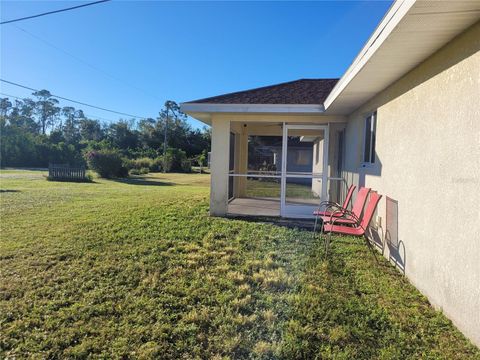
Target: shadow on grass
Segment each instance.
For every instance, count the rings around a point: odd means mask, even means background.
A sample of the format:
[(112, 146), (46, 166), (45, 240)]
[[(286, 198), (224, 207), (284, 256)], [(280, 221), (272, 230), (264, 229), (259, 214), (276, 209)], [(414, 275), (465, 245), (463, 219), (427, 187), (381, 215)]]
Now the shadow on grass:
[(3, 190), (4, 189), (0, 190), (0, 193), (16, 193), (21, 191), (19, 190), (15, 190), (7, 189)]
[(83, 180), (65, 179), (53, 179), (46, 177), (45, 177), (47, 181), (54, 183), (66, 183), (85, 184), (99, 184), (99, 183), (93, 180)]
[(111, 179), (114, 181), (125, 184), (132, 185), (153, 186), (171, 186), (176, 184), (170, 182), (156, 181), (148, 180), (148, 179), (144, 177), (140, 178), (136, 178), (132, 177), (133, 178), (123, 178)]

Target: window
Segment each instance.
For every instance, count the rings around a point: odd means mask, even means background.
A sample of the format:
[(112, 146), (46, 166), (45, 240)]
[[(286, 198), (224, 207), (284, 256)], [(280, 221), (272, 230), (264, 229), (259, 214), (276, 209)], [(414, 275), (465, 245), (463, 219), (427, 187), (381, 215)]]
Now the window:
[(311, 151), (307, 150), (297, 150), (296, 155), (296, 165), (302, 165), (302, 166), (306, 165), (310, 165), (311, 163), (312, 158), (311, 157)]
[(363, 162), (368, 164), (369, 163), (375, 163), (375, 151), (376, 129), (376, 120), (377, 114), (374, 112), (366, 117), (365, 122), (365, 132), (364, 151), (364, 155)]

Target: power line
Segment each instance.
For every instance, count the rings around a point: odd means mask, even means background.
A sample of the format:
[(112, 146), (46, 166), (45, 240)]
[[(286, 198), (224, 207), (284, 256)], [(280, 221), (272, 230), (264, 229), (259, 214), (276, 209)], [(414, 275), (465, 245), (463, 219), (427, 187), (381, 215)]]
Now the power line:
[[(104, 111), (114, 113), (120, 115), (127, 116), (133, 118), (145, 119), (147, 117), (138, 116), (126, 113), (113, 110), (86, 103), (56, 95), (52, 94), (50, 96), (67, 101), (85, 106), (86, 106)], [(16, 83), (6, 80), (0, 78), (0, 81), (12, 85), (26, 89), (31, 91), (38, 92), (39, 90), (31, 88), (27, 86)]]
[[(118, 120), (109, 119), (97, 116), (97, 115), (88, 114), (84, 112), (84, 114), (87, 118), (94, 119), (98, 119), (109, 122), (114, 122)], [(21, 97), (14, 95), (2, 92), (0, 92), (0, 95), (2, 95), (20, 100), (24, 100), (28, 98), (25, 97)]]
[(29, 19), (35, 18), (52, 14), (57, 13), (68, 11), (97, 4), (107, 2), (111, 0), (99, 0), (101, 1), (97, 1), (80, 5), (72, 7), (56, 10), (43, 13), (35, 15), (19, 18), (6, 21), (0, 22), (0, 25), (21, 21)]
[[(108, 119), (94, 115), (88, 114), (84, 112), (84, 115), (88, 118), (93, 118), (100, 119), (105, 121), (112, 122), (116, 121), (117, 120)], [(29, 98), (25, 97), (21, 97), (14, 95), (2, 92), (0, 92), (0, 95), (3, 95), (9, 97), (14, 98), (18, 100), (22, 100), (22, 101)]]
[(19, 30), (42, 42), (47, 45), (65, 54), (66, 55), (71, 57), (89, 67), (92, 69), (97, 71), (103, 74), (107, 77), (125, 85), (152, 97), (158, 100), (162, 100), (160, 98), (143, 90), (143, 89), (139, 88), (134, 85), (127, 82), (123, 80), (104, 71), (73, 54), (46, 40), (16, 25), (12, 25)]

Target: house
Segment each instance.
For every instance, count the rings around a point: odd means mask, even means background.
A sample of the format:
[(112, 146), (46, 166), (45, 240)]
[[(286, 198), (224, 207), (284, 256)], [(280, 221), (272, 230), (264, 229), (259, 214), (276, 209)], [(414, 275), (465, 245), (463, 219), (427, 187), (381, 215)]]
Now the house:
[[(370, 235), (383, 251), (430, 300), (434, 306), (441, 309), (475, 344), (480, 345), (480, 50), (480, 1), (436, 1), (428, 2), (405, 0), (394, 3), (351, 65), (340, 79), (305, 79), (183, 103), (181, 107), (186, 113), (212, 126), (211, 216), (223, 216), (234, 212), (289, 217), (310, 217), (315, 206), (322, 199), (341, 199), (348, 185), (369, 186), (384, 195), (371, 226)], [(280, 168), (258, 172), (248, 168), (249, 140), (255, 137), (274, 137), (282, 143)], [(311, 154), (309, 171), (290, 169), (288, 164), (293, 147), (301, 142)]]

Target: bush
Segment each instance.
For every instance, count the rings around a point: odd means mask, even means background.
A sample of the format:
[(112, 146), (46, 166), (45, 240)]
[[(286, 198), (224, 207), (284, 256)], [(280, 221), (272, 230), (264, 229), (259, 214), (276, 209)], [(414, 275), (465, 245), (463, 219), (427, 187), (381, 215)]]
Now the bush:
[(128, 171), (127, 167), (122, 164), (122, 165), (119, 170), (118, 173), (117, 177), (122, 178), (128, 177), (129, 174)]
[(168, 172), (191, 172), (191, 162), (187, 158), (186, 152), (180, 149), (174, 148), (169, 148), (167, 151), (166, 156), (163, 157), (163, 168)]
[(173, 158), (172, 154), (168, 153), (166, 155), (162, 155), (161, 157), (162, 165), (162, 170), (166, 172), (171, 172), (172, 170)]
[(141, 158), (128, 160), (128, 164), (127, 166), (131, 169), (136, 169), (141, 170), (139, 169), (145, 168), (149, 169), (151, 168), (153, 163), (153, 159), (146, 157)]
[[(163, 157), (157, 157), (153, 159), (146, 157), (135, 159), (130, 159), (126, 161), (126, 165), (129, 170), (131, 174), (137, 175), (141, 173), (156, 172), (161, 172), (163, 168)], [(146, 172), (144, 171), (149, 170)]]
[(146, 157), (135, 159), (126, 160), (126, 165), (132, 175), (145, 174), (149, 172), (160, 172), (165, 169), (168, 172), (179, 172), (188, 173), (192, 171), (191, 165), (191, 160), (187, 159), (186, 151), (174, 148), (169, 148), (167, 152), (166, 156), (157, 157), (153, 159)]
[(163, 169), (163, 157), (156, 157), (156, 158), (152, 160), (152, 165), (151, 163), (150, 170), (153, 172), (161, 172)]
[(100, 177), (105, 178), (120, 177), (124, 177), (128, 176), (128, 169), (124, 166), (122, 158), (120, 154), (117, 150), (112, 150), (104, 149), (102, 150), (94, 150), (88, 151), (85, 155), (86, 160), (89, 168), (93, 170), (98, 173)]
[(192, 164), (191, 160), (187, 159), (185, 159), (184, 161), (183, 159), (181, 166), (182, 172), (187, 173), (191, 173), (192, 171)]

